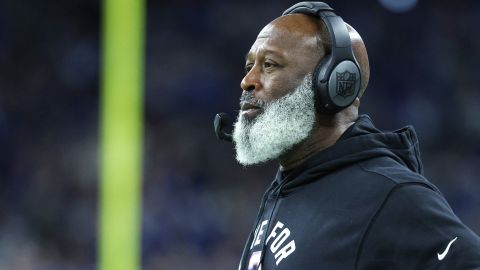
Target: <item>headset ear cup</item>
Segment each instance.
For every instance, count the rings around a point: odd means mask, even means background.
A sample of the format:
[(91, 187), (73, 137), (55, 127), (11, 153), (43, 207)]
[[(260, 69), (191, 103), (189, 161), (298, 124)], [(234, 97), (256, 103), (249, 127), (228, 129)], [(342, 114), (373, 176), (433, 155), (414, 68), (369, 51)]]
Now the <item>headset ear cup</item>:
[(356, 63), (349, 60), (344, 60), (337, 64), (333, 69), (329, 77), (327, 90), (328, 92), (328, 99), (331, 103), (332, 112), (337, 112), (351, 105), (357, 97), (359, 93), (361, 81), (361, 76), (360, 71)]

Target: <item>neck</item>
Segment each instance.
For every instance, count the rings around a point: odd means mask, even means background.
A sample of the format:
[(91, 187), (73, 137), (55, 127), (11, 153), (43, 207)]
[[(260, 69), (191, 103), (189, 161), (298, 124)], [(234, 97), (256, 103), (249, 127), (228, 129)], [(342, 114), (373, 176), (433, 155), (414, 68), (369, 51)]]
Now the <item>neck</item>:
[(280, 157), (279, 161), (282, 171), (289, 171), (299, 166), (312, 156), (321, 151), (333, 145), (340, 137), (354, 122), (354, 120), (348, 120), (340, 118), (336, 116), (330, 119), (324, 119), (320, 116), (312, 131), (312, 134), (305, 140)]

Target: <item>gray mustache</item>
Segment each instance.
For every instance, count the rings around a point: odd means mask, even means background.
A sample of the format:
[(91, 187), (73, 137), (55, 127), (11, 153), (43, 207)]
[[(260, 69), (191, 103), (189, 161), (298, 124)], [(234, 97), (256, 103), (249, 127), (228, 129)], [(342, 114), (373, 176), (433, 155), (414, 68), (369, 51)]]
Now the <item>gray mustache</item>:
[(240, 98), (240, 107), (242, 103), (249, 103), (260, 108), (264, 109), (265, 105), (266, 107), (266, 102), (255, 98), (251, 92), (243, 92)]

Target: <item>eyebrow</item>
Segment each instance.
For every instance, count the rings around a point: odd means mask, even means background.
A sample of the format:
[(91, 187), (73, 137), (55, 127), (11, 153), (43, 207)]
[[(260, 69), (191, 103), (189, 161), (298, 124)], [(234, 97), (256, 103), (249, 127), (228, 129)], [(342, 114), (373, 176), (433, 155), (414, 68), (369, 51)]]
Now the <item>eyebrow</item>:
[[(269, 49), (267, 49), (260, 52), (264, 54), (265, 55), (270, 54), (275, 55), (279, 57), (282, 57), (283, 59), (283, 55), (280, 53), (276, 51)], [(245, 56), (245, 60), (246, 62), (251, 54), (249, 51)]]

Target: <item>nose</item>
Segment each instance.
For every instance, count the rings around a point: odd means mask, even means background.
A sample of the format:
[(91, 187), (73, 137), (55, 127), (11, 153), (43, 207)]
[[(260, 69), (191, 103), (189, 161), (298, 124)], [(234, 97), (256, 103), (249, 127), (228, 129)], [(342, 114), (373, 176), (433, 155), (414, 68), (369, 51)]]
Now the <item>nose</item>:
[(243, 91), (257, 91), (261, 89), (261, 85), (257, 67), (253, 67), (244, 77), (241, 82), (240, 86)]

